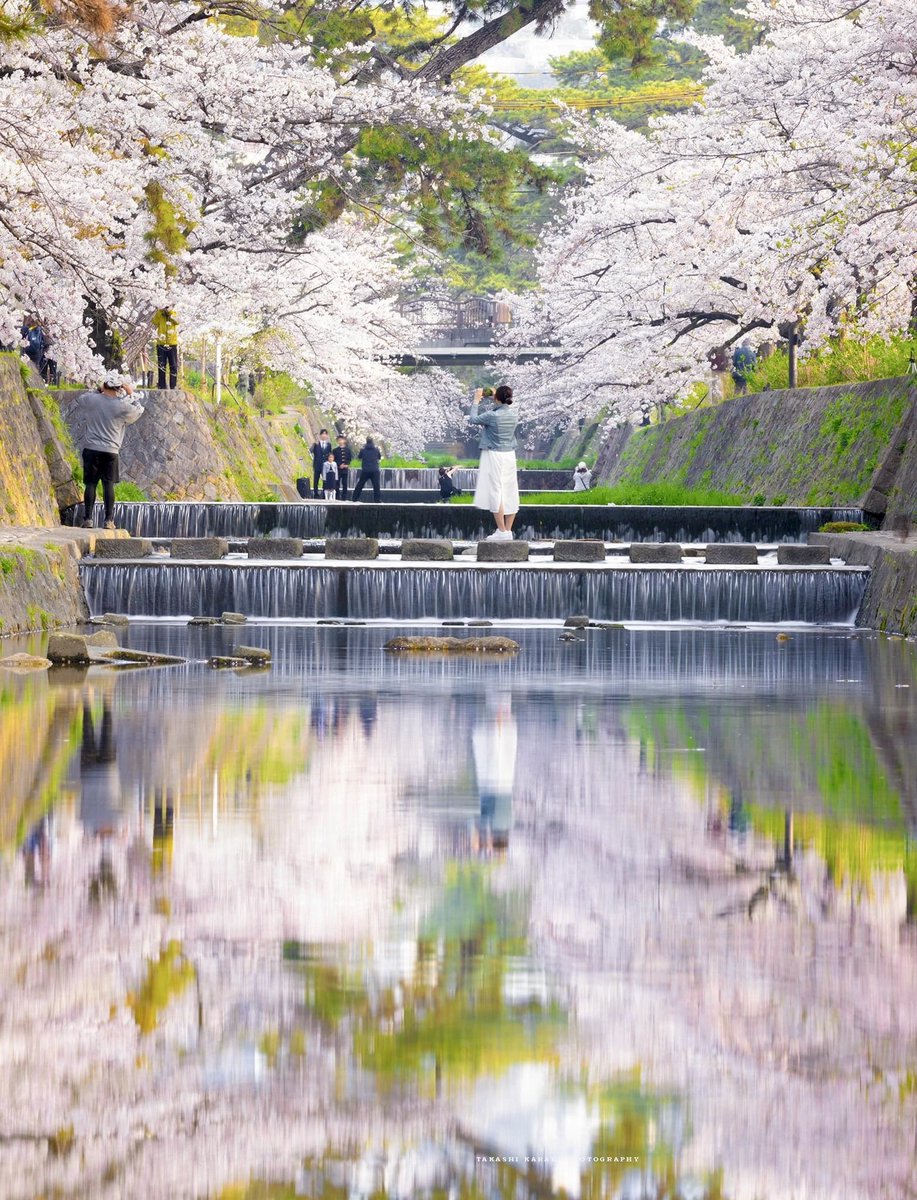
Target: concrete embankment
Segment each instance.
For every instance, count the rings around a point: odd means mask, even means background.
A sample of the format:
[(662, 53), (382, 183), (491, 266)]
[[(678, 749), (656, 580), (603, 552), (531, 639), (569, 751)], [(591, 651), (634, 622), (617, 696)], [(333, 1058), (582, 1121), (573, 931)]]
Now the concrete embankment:
[(79, 562), (85, 555), (93, 554), (97, 540), (128, 536), (120, 531), (86, 531), (61, 527), (0, 527), (0, 636), (74, 625), (87, 620), (89, 611), (79, 572)]
[(743, 397), (644, 429), (626, 427), (610, 432), (600, 453), (596, 471), (604, 484), (665, 482), (724, 490), (756, 504), (854, 505), (890, 521), (917, 516), (917, 391), (914, 376), (819, 388), (774, 391)]
[(832, 557), (842, 558), (850, 565), (862, 565), (871, 567), (869, 582), (857, 618), (857, 625), (907, 636), (917, 636), (917, 533), (903, 538), (888, 532), (874, 533), (812, 534), (809, 542), (828, 546)]

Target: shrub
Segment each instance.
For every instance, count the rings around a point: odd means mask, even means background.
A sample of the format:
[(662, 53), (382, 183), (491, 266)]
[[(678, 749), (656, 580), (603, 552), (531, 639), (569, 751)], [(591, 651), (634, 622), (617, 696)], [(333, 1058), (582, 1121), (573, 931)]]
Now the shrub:
[(865, 532), (870, 528), (866, 524), (850, 521), (833, 521), (826, 523), (819, 527), (818, 533), (832, 533)]
[(784, 494), (780, 494), (773, 497), (771, 504), (776, 507), (779, 507), (785, 505), (788, 497)]
[(752, 498), (750, 502), (752, 506), (760, 507), (765, 505), (766, 499), (763, 493), (756, 493)]

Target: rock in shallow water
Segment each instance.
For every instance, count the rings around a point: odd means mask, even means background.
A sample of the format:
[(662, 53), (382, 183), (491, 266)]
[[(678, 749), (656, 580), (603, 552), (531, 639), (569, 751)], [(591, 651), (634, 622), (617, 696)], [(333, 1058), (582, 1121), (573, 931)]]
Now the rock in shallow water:
[(0, 667), (16, 672), (23, 673), (28, 671), (43, 670), (49, 668), (52, 664), (50, 659), (25, 653), (17, 653), (0, 659)]
[(49, 638), (47, 650), (47, 656), (52, 663), (88, 663), (90, 659), (89, 645), (85, 636), (75, 634), (59, 633), (52, 633)]
[(391, 652), (410, 653), (474, 653), (495, 654), (516, 653), (520, 648), (519, 643), (510, 638), (499, 636), (465, 638), (417, 635), (396, 637), (386, 643), (384, 649)]

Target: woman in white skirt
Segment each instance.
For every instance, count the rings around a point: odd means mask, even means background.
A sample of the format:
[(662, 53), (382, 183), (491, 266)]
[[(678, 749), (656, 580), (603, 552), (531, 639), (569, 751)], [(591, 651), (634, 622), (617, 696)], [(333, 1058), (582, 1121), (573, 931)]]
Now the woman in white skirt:
[(518, 415), (512, 409), (513, 394), (511, 386), (501, 385), (495, 390), (493, 410), (478, 414), (478, 408), (483, 395), (483, 389), (476, 389), (469, 422), (482, 427), (480, 444), (481, 452), (473, 505), (489, 510), (493, 515), (498, 529), (486, 540), (513, 540), (512, 526), (519, 507), (519, 497), (516, 462), (516, 430)]

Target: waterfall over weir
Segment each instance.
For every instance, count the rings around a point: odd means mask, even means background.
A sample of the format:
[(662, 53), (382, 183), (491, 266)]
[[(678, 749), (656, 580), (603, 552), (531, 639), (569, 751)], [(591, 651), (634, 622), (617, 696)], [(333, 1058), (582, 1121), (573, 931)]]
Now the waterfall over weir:
[[(390, 540), (413, 537), (480, 540), (494, 529), (491, 516), (469, 505), (364, 503), (122, 502), (115, 505), (115, 523), (135, 536), (170, 538), (214, 536), (233, 538), (279, 535), (311, 539), (329, 536), (372, 536)], [(862, 510), (850, 508), (721, 507), (717, 508), (585, 505), (523, 506), (514, 526), (518, 539), (549, 540), (568, 538), (597, 538), (608, 542), (671, 541), (682, 543), (727, 542), (800, 542), (827, 521), (862, 521)], [(102, 524), (102, 506), (96, 505), (96, 520)]]
[(148, 562), (116, 564), (83, 562), (81, 573), (92, 613), (111, 611), (137, 616), (216, 616), (227, 609), (273, 619), (339, 618), (405, 620), (428, 618), (556, 619), (583, 612), (598, 620), (662, 622), (852, 623), (865, 590), (868, 572), (860, 569), (716, 568), (643, 568), (624, 566), (604, 569), (516, 566), (510, 568), (459, 566), (438, 567), (216, 564), (212, 565)]

